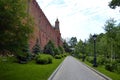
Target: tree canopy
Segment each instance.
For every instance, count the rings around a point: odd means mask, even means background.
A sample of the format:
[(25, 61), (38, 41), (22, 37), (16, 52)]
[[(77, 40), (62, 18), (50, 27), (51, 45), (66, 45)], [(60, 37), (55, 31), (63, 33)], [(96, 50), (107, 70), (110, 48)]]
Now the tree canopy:
[(27, 10), (27, 6), (25, 5), (27, 5), (26, 0), (0, 0), (0, 53), (5, 54), (7, 50), (8, 51), (13, 53), (22, 52), (20, 53), (24, 52), (22, 51), (24, 47), (22, 47), (28, 44), (28, 41), (31, 33), (33, 32), (32, 25), (33, 25), (32, 22), (33, 24), (32, 20), (28, 14), (26, 10)]
[(76, 37), (72, 37), (69, 42), (69, 43), (71, 47), (75, 47), (75, 46), (77, 43), (77, 38)]
[(113, 0), (109, 3), (109, 7), (113, 9), (117, 8), (115, 7), (120, 7), (120, 0)]

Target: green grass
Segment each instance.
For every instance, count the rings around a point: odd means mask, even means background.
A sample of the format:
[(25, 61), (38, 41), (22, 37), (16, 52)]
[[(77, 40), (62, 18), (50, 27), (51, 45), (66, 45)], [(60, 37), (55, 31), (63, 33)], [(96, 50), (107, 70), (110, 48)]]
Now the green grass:
[(111, 72), (105, 69), (104, 66), (92, 67), (94, 66), (90, 63), (86, 61), (84, 63), (93, 68), (104, 74), (109, 77), (113, 80), (120, 80), (120, 74), (114, 73), (116, 72)]
[(0, 61), (0, 80), (47, 80), (52, 73), (63, 60), (64, 59), (54, 59), (52, 64), (48, 64), (44, 65), (36, 64), (35, 61), (32, 61), (26, 64), (22, 64), (14, 63), (10, 61), (8, 62), (4, 62)]

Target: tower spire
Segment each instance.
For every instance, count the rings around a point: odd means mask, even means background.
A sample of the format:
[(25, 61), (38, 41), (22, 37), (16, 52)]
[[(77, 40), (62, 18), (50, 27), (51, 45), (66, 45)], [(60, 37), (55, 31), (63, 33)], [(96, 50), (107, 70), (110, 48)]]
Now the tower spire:
[(55, 29), (58, 30), (59, 30), (59, 22), (58, 17), (55, 22)]

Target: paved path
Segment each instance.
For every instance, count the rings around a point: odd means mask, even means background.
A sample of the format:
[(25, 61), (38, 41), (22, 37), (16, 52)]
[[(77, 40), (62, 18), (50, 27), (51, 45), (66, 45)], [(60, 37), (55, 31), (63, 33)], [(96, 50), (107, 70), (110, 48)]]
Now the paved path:
[(51, 80), (106, 80), (104, 78), (97, 74), (93, 71), (87, 67), (77, 60), (71, 56), (68, 56), (64, 61), (61, 66), (60, 69), (59, 69)]

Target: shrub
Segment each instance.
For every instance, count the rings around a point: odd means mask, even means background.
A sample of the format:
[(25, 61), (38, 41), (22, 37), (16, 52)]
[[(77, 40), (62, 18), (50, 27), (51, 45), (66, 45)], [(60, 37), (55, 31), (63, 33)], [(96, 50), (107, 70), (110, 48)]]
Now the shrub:
[(100, 65), (104, 65), (106, 60), (104, 57), (105, 56), (98, 56), (97, 59), (97, 64)]
[(32, 50), (33, 53), (37, 54), (41, 52), (41, 49), (39, 43), (37, 38), (36, 43), (33, 47)]
[(92, 63), (93, 63), (93, 57), (89, 56), (85, 59), (89, 62)]
[(57, 59), (61, 59), (62, 58), (61, 55), (55, 55), (56, 60)]
[(61, 54), (65, 53), (64, 52), (64, 48), (61, 46), (59, 46), (58, 49), (59, 49)]
[(44, 48), (43, 52), (47, 54), (49, 54), (53, 56), (55, 55), (55, 50), (54, 52), (55, 48), (54, 43), (51, 41), (50, 40)]
[(83, 55), (81, 54), (83, 53), (79, 53), (77, 57), (80, 59), (80, 57), (81, 59)]
[(105, 70), (106, 69), (110, 71), (113, 72), (117, 69), (117, 65), (116, 61), (112, 61), (114, 62), (107, 63), (105, 66)]
[(105, 65), (105, 69), (110, 71), (114, 71), (113, 70), (112, 64), (109, 63)]
[(117, 63), (116, 66), (115, 71), (118, 73), (120, 73), (120, 63)]
[(19, 55), (16, 55), (16, 57), (19, 63), (23, 64), (29, 62), (27, 61), (31, 60), (30, 53), (19, 53)]
[(65, 58), (67, 55), (66, 53), (63, 54)]
[(52, 61), (53, 57), (50, 55), (48, 55), (48, 63), (52, 63)]
[(61, 50), (60, 52), (59, 48), (55, 48), (54, 51), (55, 55), (57, 55), (61, 54)]
[(41, 64), (47, 64), (52, 63), (52, 56), (50, 55), (44, 54), (40, 54), (36, 56), (36, 63)]

